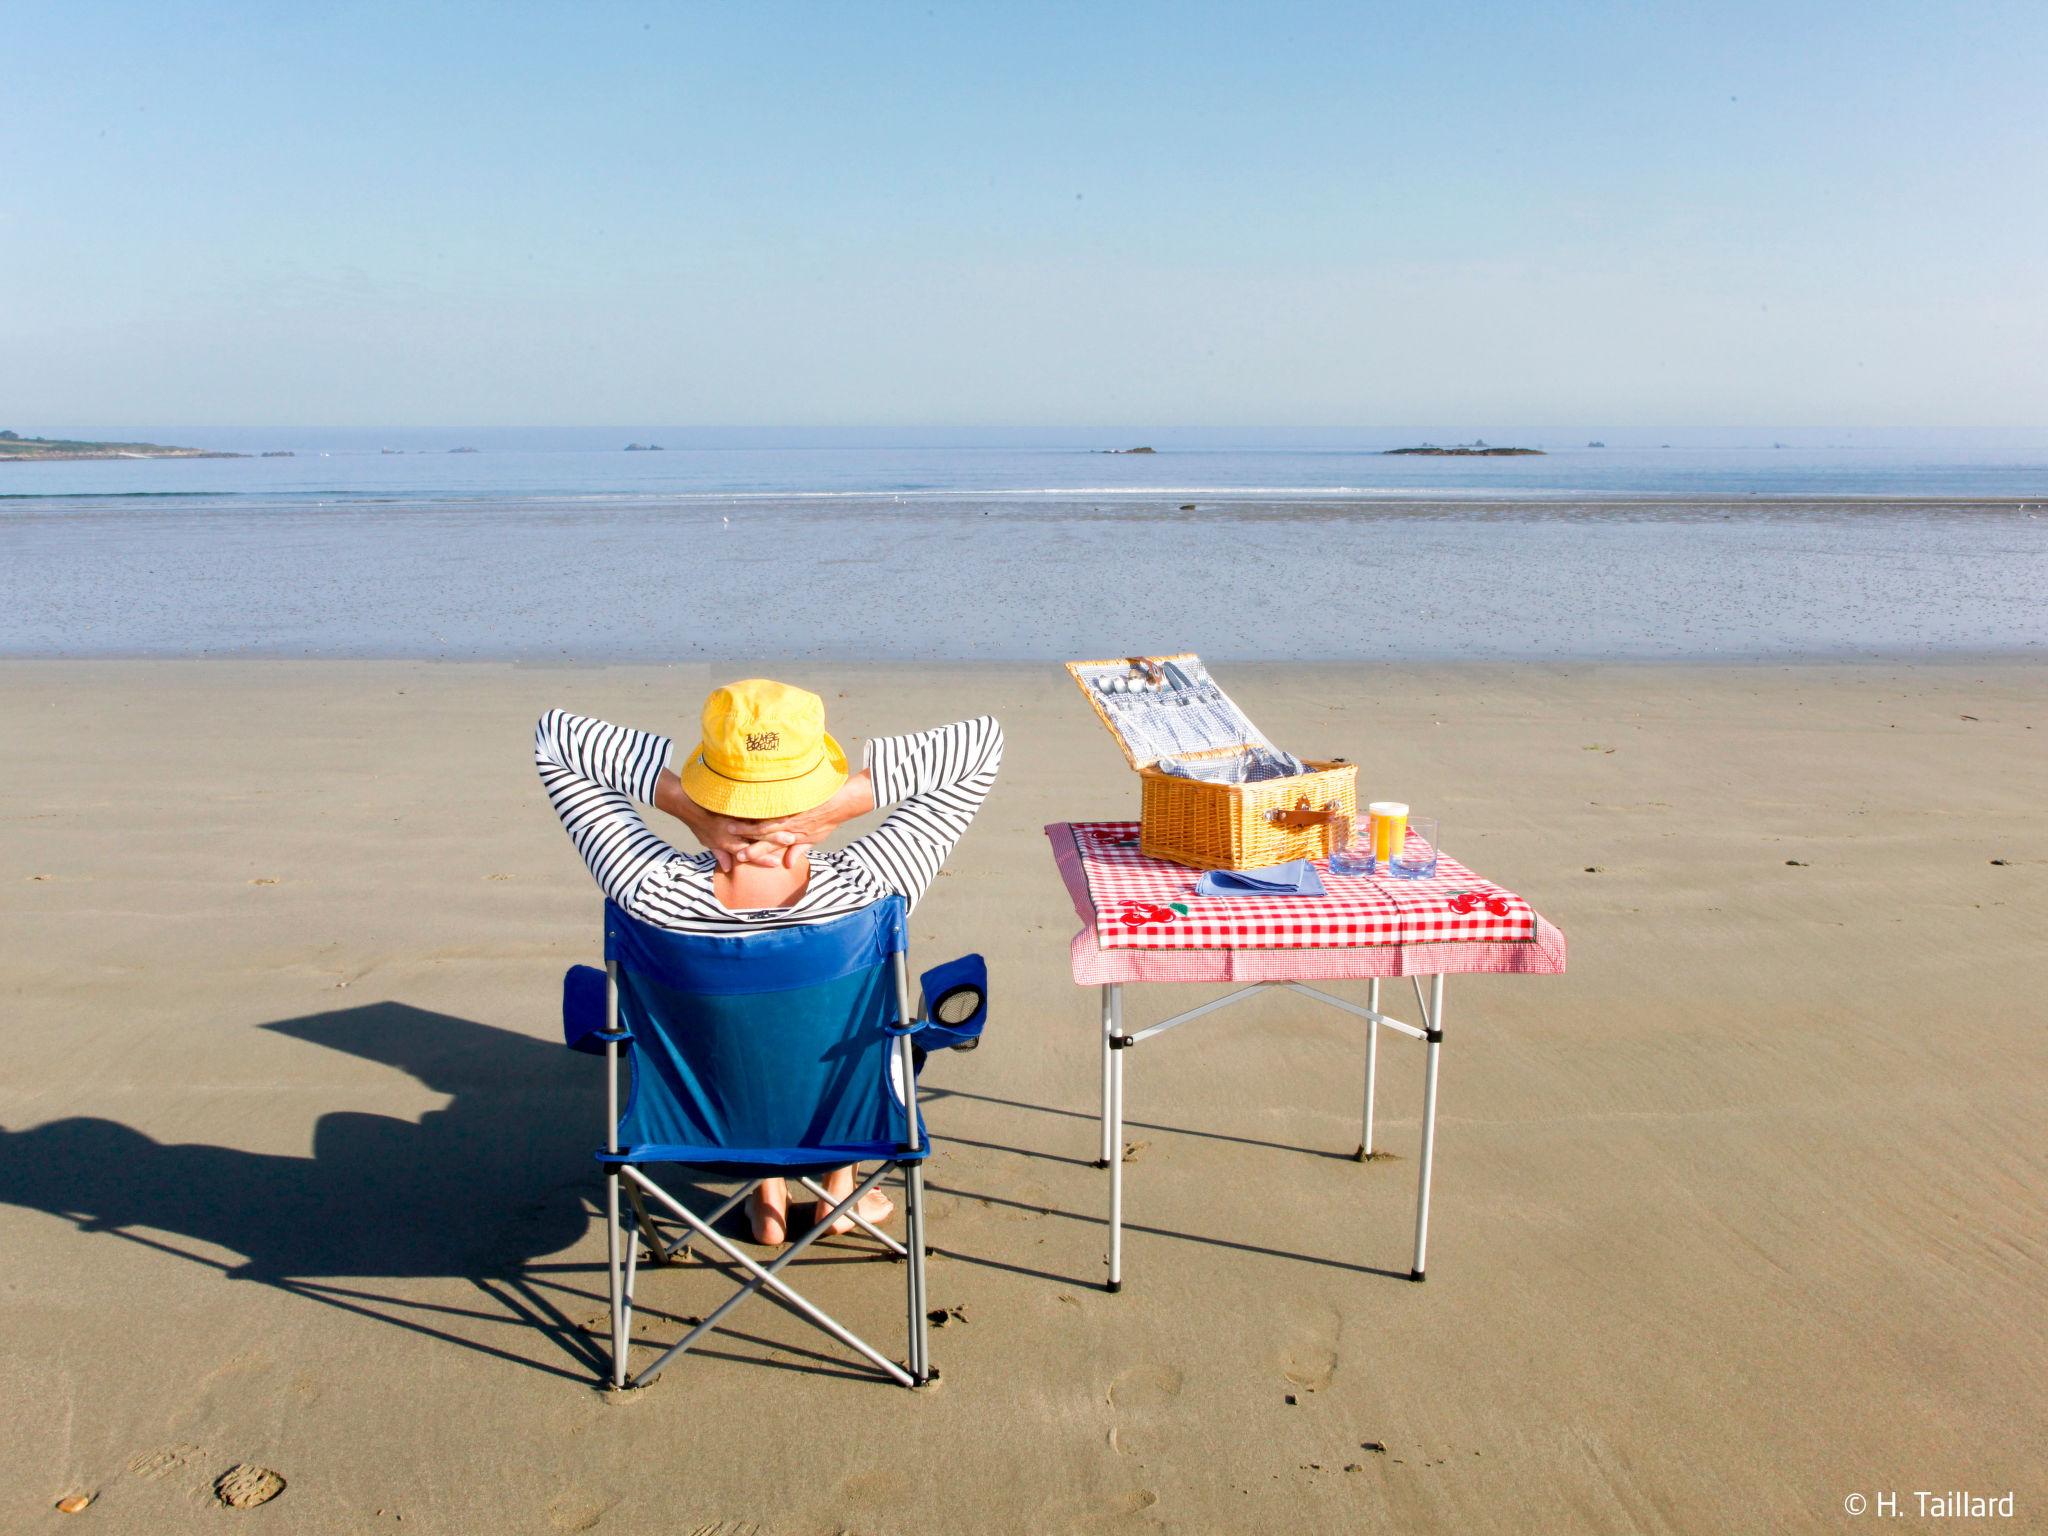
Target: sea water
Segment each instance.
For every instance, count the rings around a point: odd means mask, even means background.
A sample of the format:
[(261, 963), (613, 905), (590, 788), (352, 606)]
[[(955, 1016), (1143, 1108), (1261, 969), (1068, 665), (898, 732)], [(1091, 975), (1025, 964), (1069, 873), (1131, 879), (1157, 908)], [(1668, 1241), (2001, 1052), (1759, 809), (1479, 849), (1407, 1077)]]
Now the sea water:
[[(1028, 659), (1196, 649), (1213, 658), (1717, 658), (2028, 651), (2048, 641), (2048, 443), (1814, 441), (1779, 447), (1700, 434), (1550, 442), (1544, 458), (1414, 458), (1378, 452), (1416, 434), (1012, 433), (986, 444), (967, 434), (667, 432), (645, 428), (532, 431), (123, 433), (289, 458), (0, 464), (0, 655), (408, 656), (588, 660), (800, 658)], [(662, 442), (663, 452), (622, 452), (627, 440)], [(1154, 454), (1105, 453), (1148, 441)]]

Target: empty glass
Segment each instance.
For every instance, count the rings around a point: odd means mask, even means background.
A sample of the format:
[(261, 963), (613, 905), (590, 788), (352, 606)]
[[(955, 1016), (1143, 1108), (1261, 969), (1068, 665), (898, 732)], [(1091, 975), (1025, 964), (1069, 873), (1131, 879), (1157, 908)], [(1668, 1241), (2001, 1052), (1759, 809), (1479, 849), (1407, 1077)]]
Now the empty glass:
[(1390, 873), (1400, 878), (1427, 878), (1435, 875), (1438, 867), (1438, 847), (1439, 825), (1436, 818), (1411, 816), (1408, 820), (1406, 843), (1392, 860)]
[(1339, 810), (1333, 816), (1329, 824), (1329, 867), (1334, 874), (1357, 875), (1371, 873), (1372, 855), (1368, 828), (1363, 819)]

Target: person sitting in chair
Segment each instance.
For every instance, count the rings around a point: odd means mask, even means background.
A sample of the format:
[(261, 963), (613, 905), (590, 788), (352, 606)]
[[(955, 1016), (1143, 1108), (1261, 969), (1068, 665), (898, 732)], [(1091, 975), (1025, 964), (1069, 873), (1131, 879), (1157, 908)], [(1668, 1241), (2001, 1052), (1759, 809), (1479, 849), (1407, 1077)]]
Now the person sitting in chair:
[[(688, 933), (741, 934), (837, 918), (896, 893), (914, 908), (993, 786), (1004, 748), (1001, 728), (987, 715), (919, 733), (869, 740), (858, 774), (825, 726), (824, 703), (815, 693), (757, 678), (715, 689), (702, 706), (700, 741), (678, 773), (669, 769), (670, 738), (552, 709), (537, 724), (534, 754), (542, 783), (574, 845), (610, 901), (641, 922)], [(758, 1186), (748, 1207), (756, 1241), (779, 1246), (788, 1236), (786, 1185), (774, 1178)], [(652, 806), (684, 823), (705, 851), (681, 852), (644, 822), (634, 802)], [(835, 852), (818, 852), (816, 844), (879, 805), (894, 807), (880, 825)], [(892, 1201), (875, 1189), (855, 1209), (877, 1225), (893, 1213)], [(824, 1181), (835, 1203), (853, 1189), (854, 1170), (847, 1167)], [(852, 1229), (844, 1217), (833, 1230)]]

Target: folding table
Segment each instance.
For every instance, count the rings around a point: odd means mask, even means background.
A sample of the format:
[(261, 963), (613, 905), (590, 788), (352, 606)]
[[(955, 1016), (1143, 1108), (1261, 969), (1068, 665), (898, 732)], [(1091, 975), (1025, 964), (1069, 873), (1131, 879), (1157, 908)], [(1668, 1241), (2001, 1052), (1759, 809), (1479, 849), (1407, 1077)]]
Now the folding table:
[[(1425, 1043), (1426, 1055), (1412, 1280), (1424, 1280), (1446, 976), (1453, 973), (1560, 974), (1566, 967), (1565, 937), (1518, 896), (1442, 855), (1435, 876), (1423, 879), (1336, 875), (1319, 862), (1325, 895), (1200, 897), (1194, 891), (1200, 872), (1143, 855), (1136, 822), (1078, 822), (1046, 826), (1054, 857), (1082, 925), (1070, 948), (1073, 980), (1101, 991), (1101, 1139), (1098, 1166), (1110, 1170), (1108, 1291), (1121, 1290), (1124, 1060), (1130, 1049), (1181, 1025), (1268, 990), (1286, 988), (1367, 1020), (1364, 1110), (1358, 1161), (1372, 1156), (1378, 1033), (1382, 1026)], [(1125, 1028), (1123, 988), (1146, 982), (1244, 984), (1239, 989), (1143, 1028)], [(1422, 1023), (1408, 1023), (1381, 1011), (1382, 981), (1412, 977)], [(1355, 979), (1368, 983), (1363, 1006), (1308, 983)]]

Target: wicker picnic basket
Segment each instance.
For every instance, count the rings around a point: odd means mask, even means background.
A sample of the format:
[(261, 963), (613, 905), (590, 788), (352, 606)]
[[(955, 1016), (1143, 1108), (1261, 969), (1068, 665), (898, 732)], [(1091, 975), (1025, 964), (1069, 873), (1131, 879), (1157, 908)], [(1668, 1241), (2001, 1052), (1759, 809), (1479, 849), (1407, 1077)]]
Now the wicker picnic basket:
[[(1306, 760), (1310, 772), (1248, 783), (1210, 782), (1163, 772), (1157, 765), (1164, 756), (1190, 763), (1222, 759), (1271, 745), (1210, 679), (1198, 656), (1187, 654), (1068, 662), (1067, 668), (1104, 725), (1112, 732), (1141, 782), (1141, 852), (1198, 869), (1249, 869), (1328, 855), (1333, 820), (1357, 817), (1356, 766), (1339, 760)], [(1116, 677), (1144, 685), (1134, 692), (1105, 693), (1099, 682)]]

